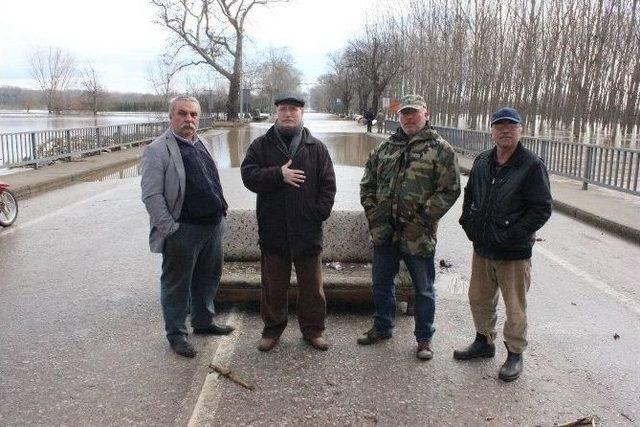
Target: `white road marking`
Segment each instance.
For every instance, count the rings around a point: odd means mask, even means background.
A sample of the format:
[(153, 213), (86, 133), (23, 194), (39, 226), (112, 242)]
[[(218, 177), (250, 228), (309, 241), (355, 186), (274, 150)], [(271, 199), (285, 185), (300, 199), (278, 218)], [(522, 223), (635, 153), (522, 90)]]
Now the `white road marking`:
[[(214, 415), (219, 404), (221, 393), (218, 380), (220, 376), (214, 372), (207, 375), (192, 414), (188, 423), (189, 427), (204, 425), (209, 425), (209, 422)], [(242, 314), (237, 312), (234, 307), (231, 312), (226, 321), (236, 328), (236, 332), (223, 338), (216, 351), (211, 363), (221, 366), (228, 366), (235, 350), (242, 326), (243, 318)]]
[(614, 289), (606, 283), (594, 277), (580, 268), (563, 259), (547, 249), (537, 244), (533, 249), (584, 281), (586, 283), (601, 291), (605, 294), (621, 302), (625, 307), (639, 315), (640, 315), (640, 304), (628, 296)]

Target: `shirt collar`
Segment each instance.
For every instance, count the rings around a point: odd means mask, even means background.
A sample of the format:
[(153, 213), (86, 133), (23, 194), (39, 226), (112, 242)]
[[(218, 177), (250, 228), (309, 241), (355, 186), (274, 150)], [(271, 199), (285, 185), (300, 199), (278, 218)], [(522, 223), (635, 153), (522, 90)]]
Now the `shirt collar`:
[(194, 134), (194, 138), (191, 140), (189, 140), (176, 134), (173, 130), (172, 128), (171, 131), (175, 139), (178, 141), (192, 145), (194, 145), (198, 140), (199, 142), (199, 136), (196, 132), (196, 134)]

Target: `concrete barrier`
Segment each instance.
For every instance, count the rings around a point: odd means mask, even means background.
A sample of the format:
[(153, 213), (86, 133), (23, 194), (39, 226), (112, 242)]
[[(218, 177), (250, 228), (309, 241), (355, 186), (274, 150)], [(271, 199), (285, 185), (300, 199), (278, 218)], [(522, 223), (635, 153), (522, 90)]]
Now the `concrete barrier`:
[[(337, 190), (336, 203), (330, 217), (323, 225), (323, 261), (370, 262), (372, 257), (372, 246), (370, 242), (367, 222), (359, 200), (359, 181), (362, 175), (362, 168), (345, 166), (335, 166)], [(239, 167), (220, 170), (222, 185), (229, 205), (224, 242), (225, 259), (229, 261), (254, 261), (260, 259), (257, 222), (255, 210), (255, 195), (246, 189), (242, 184)]]
[[(372, 257), (372, 248), (369, 237), (366, 219), (363, 212), (343, 211), (333, 211), (330, 218), (323, 224), (323, 261), (359, 262), (370, 262)], [(225, 261), (253, 261), (261, 259), (258, 243), (258, 231), (255, 210), (230, 209), (227, 217), (224, 244)]]
[[(371, 273), (372, 245), (370, 241), (367, 222), (359, 200), (359, 183), (363, 173), (363, 167), (335, 166), (337, 190), (336, 201), (330, 217), (323, 225), (323, 277), (325, 294), (330, 302), (359, 303), (370, 304), (372, 300), (371, 287)], [(258, 301), (261, 293), (261, 280), (260, 273), (257, 220), (255, 210), (256, 196), (245, 188), (242, 183), (239, 168), (220, 169), (220, 176), (225, 195), (229, 205), (224, 242), (225, 261), (220, 286), (217, 297), (219, 301), (239, 302), (244, 301)], [(406, 302), (406, 314), (412, 314), (414, 305), (413, 286), (407, 275), (401, 273), (396, 280), (396, 300)], [(296, 301), (297, 281), (293, 274), (290, 292), (290, 301)], [(326, 264), (330, 261), (339, 261), (342, 266), (340, 271)]]

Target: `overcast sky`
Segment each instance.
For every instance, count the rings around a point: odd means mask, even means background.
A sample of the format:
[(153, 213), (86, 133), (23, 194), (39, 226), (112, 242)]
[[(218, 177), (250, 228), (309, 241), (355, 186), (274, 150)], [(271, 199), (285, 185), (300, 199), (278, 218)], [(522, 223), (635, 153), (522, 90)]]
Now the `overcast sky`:
[[(0, 84), (30, 88), (36, 88), (29, 69), (27, 54), (36, 47), (59, 47), (71, 53), (79, 61), (93, 61), (106, 88), (112, 91), (151, 92), (147, 77), (149, 66), (164, 49), (168, 33), (162, 26), (152, 23), (156, 9), (146, 0), (0, 0)], [(298, 68), (304, 72), (304, 82), (312, 82), (327, 69), (327, 54), (344, 47), (346, 40), (359, 30), (364, 21), (364, 12), (371, 0), (293, 0), (288, 3), (280, 3), (253, 9), (250, 15), (250, 22), (246, 25), (251, 44), (258, 50), (274, 47), (289, 47)]]

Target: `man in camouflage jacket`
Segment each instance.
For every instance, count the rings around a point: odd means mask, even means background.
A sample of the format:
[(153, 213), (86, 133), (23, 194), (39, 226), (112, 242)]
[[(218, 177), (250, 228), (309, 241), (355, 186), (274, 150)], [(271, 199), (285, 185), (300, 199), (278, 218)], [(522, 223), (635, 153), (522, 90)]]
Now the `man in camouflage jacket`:
[(402, 98), (399, 111), (400, 127), (390, 138), (382, 142), (370, 155), (361, 184), (361, 201), (367, 218), (374, 247), (372, 276), (375, 311), (373, 327), (357, 340), (360, 345), (369, 345), (391, 337), (395, 315), (395, 292), (393, 280), (399, 269), (399, 261), (403, 260), (409, 271), (415, 290), (415, 335), (418, 343), (417, 358), (424, 360), (432, 359), (433, 354), (430, 342), (434, 332), (435, 296), (433, 285), (435, 276), (434, 259), (438, 221), (452, 206), (460, 194), (459, 168), (453, 148), (429, 126), (426, 104), (420, 95), (408, 95)]

